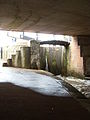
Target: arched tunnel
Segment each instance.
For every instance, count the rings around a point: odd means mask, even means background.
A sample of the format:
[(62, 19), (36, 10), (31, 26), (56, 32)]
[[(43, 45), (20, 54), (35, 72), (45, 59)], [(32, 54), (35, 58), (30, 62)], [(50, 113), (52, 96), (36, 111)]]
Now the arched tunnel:
[(90, 51), (89, 53), (90, 45), (90, 0), (68, 0), (70, 1), (63, 0), (0, 0), (0, 116), (1, 120), (61, 120), (90, 120)]

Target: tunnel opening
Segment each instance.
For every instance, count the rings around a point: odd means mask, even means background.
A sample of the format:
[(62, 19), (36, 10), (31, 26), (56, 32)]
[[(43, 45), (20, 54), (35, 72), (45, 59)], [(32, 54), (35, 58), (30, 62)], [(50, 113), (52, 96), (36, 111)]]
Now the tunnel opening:
[[(56, 75), (62, 74), (63, 73), (64, 61), (66, 52), (65, 50), (66, 46), (70, 44), (71, 36), (59, 35), (48, 34), (36, 33), (23, 32), (7, 31), (0, 31), (2, 35), (1, 38), (1, 46), (0, 57), (3, 62), (3, 66), (16, 67), (23, 68), (34, 69), (38, 69), (45, 70), (52, 73)], [(66, 69), (65, 67), (64, 69)]]
[[(90, 1), (88, 0), (35, 0), (0, 0), (0, 29), (13, 30), (11, 31), (1, 31), (0, 34), (0, 65), (2, 64), (4, 68), (0, 68), (0, 116), (1, 120), (11, 119), (12, 120), (23, 120), (21, 119), (30, 120), (39, 120), (43, 119), (48, 120), (68, 120), (90, 120), (90, 100), (84, 100), (84, 95), (90, 97), (90, 81), (84, 80), (86, 77), (90, 80), (90, 51), (89, 53), (90, 45), (90, 32), (89, 28), (90, 24)], [(14, 32), (16, 31), (29, 31), (36, 32), (38, 33), (20, 32)], [(38, 32), (53, 33), (46, 35)], [(73, 84), (76, 89), (72, 88)], [(71, 76), (72, 80), (68, 79)], [(58, 34), (64, 34), (62, 35), (56, 35)], [(59, 76), (53, 76), (57, 74)], [(77, 91), (79, 91), (83, 94), (81, 94)], [(71, 35), (73, 36), (66, 36)]]
[[(85, 51), (83, 50), (87, 48), (82, 49), (83, 46), (84, 48), (83, 41), (80, 36), (76, 36), (58, 35), (51, 34), (35, 33), (25, 32), (7, 31), (0, 31), (1, 36), (0, 37), (0, 54), (1, 64), (3, 60), (3, 66), (17, 67), (21, 68), (45, 70), (54, 74), (54, 75), (58, 75), (60, 74), (63, 76), (74, 76), (82, 78), (85, 77), (89, 77), (90, 75), (89, 63), (89, 57), (85, 57), (84, 58), (84, 54), (86, 55)], [(86, 39), (88, 38), (83, 38)]]

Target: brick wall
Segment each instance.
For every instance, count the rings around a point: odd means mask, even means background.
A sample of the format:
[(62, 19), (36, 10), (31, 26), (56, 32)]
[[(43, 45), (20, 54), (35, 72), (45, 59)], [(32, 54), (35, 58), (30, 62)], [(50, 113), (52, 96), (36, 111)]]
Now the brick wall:
[(72, 39), (69, 49), (70, 49), (69, 52), (69, 62), (68, 69), (68, 73), (75, 76), (80, 75), (78, 76), (83, 76), (84, 72), (83, 63), (83, 57), (81, 57), (80, 52), (80, 45), (79, 47), (77, 37), (72, 37)]

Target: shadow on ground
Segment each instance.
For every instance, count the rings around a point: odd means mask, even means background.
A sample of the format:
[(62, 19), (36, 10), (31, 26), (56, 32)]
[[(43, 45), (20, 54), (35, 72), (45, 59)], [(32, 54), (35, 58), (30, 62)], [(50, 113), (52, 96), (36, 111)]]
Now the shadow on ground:
[(3, 120), (61, 120), (90, 120), (90, 113), (86, 110), (76, 101), (71, 97), (62, 97), (52, 96), (42, 95), (29, 89), (24, 88), (16, 86), (12, 84), (8, 83), (0, 83), (0, 119)]

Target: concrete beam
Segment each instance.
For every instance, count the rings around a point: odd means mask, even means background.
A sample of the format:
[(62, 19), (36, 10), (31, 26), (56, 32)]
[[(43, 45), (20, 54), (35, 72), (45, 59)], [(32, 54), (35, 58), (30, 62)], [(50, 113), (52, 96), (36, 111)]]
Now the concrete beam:
[(40, 45), (46, 44), (53, 45), (58, 45), (65, 46), (69, 46), (71, 44), (69, 42), (63, 41), (59, 41), (53, 40), (51, 41), (44, 41), (40, 42)]

